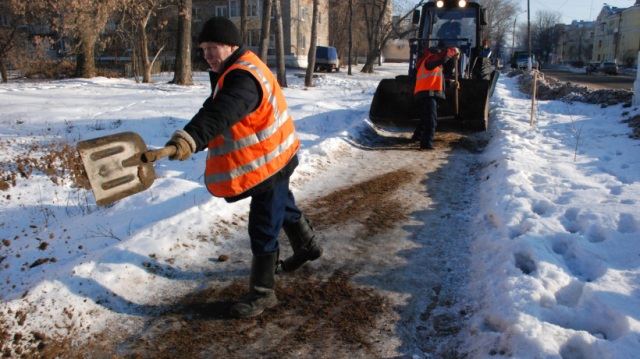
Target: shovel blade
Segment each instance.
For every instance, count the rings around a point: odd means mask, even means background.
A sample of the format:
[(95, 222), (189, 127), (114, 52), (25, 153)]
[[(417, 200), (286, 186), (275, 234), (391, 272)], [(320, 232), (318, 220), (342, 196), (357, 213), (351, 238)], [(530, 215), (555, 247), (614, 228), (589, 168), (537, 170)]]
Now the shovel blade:
[(148, 189), (152, 184), (156, 176), (152, 163), (144, 163), (141, 155), (147, 151), (147, 147), (142, 138), (134, 132), (125, 132), (83, 141), (77, 143), (77, 149), (80, 155), (98, 206), (104, 206), (131, 195)]

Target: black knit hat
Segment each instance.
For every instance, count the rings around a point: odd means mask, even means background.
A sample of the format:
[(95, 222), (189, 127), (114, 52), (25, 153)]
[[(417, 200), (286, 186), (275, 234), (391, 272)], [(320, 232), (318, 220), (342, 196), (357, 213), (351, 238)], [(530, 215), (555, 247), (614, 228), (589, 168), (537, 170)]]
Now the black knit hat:
[(213, 17), (205, 23), (199, 35), (199, 43), (208, 42), (216, 42), (229, 45), (241, 46), (243, 42), (242, 37), (238, 29), (232, 21), (223, 17)]

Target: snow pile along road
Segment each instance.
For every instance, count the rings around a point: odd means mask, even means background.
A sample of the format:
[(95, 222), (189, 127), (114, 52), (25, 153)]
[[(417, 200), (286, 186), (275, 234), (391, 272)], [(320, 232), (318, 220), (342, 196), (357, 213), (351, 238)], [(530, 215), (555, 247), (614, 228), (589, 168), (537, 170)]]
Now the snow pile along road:
[(541, 101), (537, 104), (535, 128), (528, 125), (531, 101), (518, 91), (517, 78), (502, 77), (492, 101), (493, 111), (492, 138), (485, 152), (485, 167), (480, 192), (482, 210), (477, 219), (478, 236), (471, 250), (474, 276), (471, 280), (471, 290), (477, 298), (477, 311), (472, 320), (468, 345), (473, 357), (498, 356), (525, 358), (640, 358), (640, 169), (639, 142), (629, 138), (630, 129), (620, 120), (638, 114), (638, 109), (624, 110), (621, 105), (608, 107), (575, 103), (570, 105), (560, 101)]

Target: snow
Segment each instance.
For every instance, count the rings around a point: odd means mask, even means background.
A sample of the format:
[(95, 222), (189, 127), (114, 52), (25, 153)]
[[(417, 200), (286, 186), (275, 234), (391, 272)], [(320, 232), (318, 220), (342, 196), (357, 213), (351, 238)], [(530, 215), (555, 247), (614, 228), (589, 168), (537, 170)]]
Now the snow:
[(478, 309), (472, 321), (473, 340), (470, 344), (475, 353), (486, 353), (493, 348), (507, 356), (526, 358), (542, 357), (573, 358), (640, 358), (640, 305), (638, 287), (640, 283), (640, 202), (638, 142), (628, 138), (629, 128), (620, 122), (623, 110), (618, 106), (603, 109), (598, 106), (550, 101), (538, 103), (535, 127), (529, 125), (531, 101), (517, 91), (516, 79), (502, 77), (492, 100), (492, 138), (483, 155), (486, 166), (479, 192), (482, 209), (477, 218), (478, 235), (473, 244), (472, 266), (476, 276), (471, 282)]
[[(640, 358), (640, 171), (637, 140), (629, 139), (630, 128), (620, 122), (623, 110), (640, 115), (638, 109), (543, 100), (536, 105), (535, 127), (528, 125), (532, 101), (517, 90), (517, 78), (501, 77), (491, 103), (490, 141), (482, 155), (483, 168), (477, 193), (479, 206), (472, 219), (476, 235), (472, 241), (468, 295), (474, 309), (461, 351), (475, 357), (562, 358)], [(201, 279), (216, 271), (232, 272), (250, 262), (249, 244), (236, 224), (247, 220), (248, 199), (233, 204), (211, 197), (201, 181), (205, 154), (200, 152), (185, 162), (158, 161), (153, 187), (102, 209), (96, 206), (91, 192), (74, 188), (68, 180), (61, 186), (36, 171), (28, 181), (18, 178), (16, 185), (1, 193), (0, 239), (7, 240), (0, 249), (0, 312), (5, 313), (28, 313), (22, 329), (64, 335), (63, 326), (84, 323), (77, 337), (101, 330), (113, 322), (126, 323), (193, 290)], [(196, 73), (193, 87), (169, 86), (170, 74), (154, 77), (155, 84), (137, 84), (130, 79), (98, 78), (40, 82), (17, 82), (0, 85), (0, 160), (4, 163), (26, 154), (31, 144), (60, 140), (73, 144), (78, 141), (126, 131), (139, 133), (150, 148), (162, 148), (173, 130), (184, 127), (210, 92), (206, 73)], [(378, 80), (403, 73), (407, 64), (385, 64), (374, 74), (331, 74), (315, 80), (316, 87), (307, 90), (291, 70), (284, 90), (301, 142), (300, 165), (292, 180), (292, 189), (299, 200), (337, 187), (332, 181), (316, 181), (338, 162), (343, 166), (357, 165), (363, 158), (350, 156), (343, 143), (370, 125), (366, 117)], [(240, 260), (221, 269), (212, 265), (220, 254), (230, 254)], [(55, 262), (29, 268), (39, 258), (55, 258)], [(148, 266), (164, 266), (164, 275), (154, 275)], [(349, 255), (335, 250), (330, 254), (335, 258)], [(39, 243), (49, 242), (47, 249), (38, 249)], [(410, 286), (414, 279), (407, 276), (405, 285)], [(67, 308), (73, 308), (75, 315), (66, 315)]]

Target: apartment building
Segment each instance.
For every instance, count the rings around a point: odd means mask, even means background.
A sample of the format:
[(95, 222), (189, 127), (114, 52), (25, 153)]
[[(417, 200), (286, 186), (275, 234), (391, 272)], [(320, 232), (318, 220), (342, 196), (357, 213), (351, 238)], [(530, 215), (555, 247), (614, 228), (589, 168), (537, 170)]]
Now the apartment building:
[(595, 28), (593, 53), (591, 59), (592, 62), (611, 61), (616, 61), (618, 65), (629, 66), (637, 65), (637, 55), (640, 44), (640, 0), (636, 0), (635, 4), (628, 8), (620, 8), (604, 5), (596, 20)]
[(558, 26), (559, 30), (562, 34), (559, 39), (559, 43), (557, 47), (556, 51), (559, 56), (561, 61), (565, 63), (585, 63), (591, 61), (593, 52), (595, 29), (596, 23), (593, 21), (579, 21), (575, 20), (569, 25), (562, 25)]

